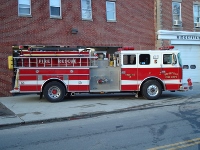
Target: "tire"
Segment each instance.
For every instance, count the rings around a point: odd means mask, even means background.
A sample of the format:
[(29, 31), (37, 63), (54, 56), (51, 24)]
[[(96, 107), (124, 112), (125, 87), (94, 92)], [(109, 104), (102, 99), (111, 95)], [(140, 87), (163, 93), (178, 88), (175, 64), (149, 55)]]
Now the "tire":
[(158, 81), (154, 80), (148, 80), (147, 83), (146, 81), (142, 87), (142, 94), (144, 98), (151, 100), (155, 100), (159, 98), (162, 93), (162, 89), (161, 85)]
[(44, 92), (43, 90), (44, 96), (48, 101), (53, 102), (58, 102), (63, 101), (65, 94), (65, 89), (63, 85), (59, 82), (56, 81), (50, 82), (44, 87)]

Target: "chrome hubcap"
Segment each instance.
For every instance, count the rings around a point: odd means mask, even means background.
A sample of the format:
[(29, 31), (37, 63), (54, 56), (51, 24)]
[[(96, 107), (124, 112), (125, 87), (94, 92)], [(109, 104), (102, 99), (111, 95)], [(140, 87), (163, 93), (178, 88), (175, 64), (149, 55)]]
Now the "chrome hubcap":
[(147, 92), (149, 96), (157, 96), (159, 91), (157, 86), (155, 85), (151, 85), (147, 88)]
[(48, 92), (49, 98), (50, 96), (53, 100), (54, 99), (58, 98), (61, 94), (61, 92), (59, 88), (55, 86), (51, 86), (53, 87), (49, 88)]

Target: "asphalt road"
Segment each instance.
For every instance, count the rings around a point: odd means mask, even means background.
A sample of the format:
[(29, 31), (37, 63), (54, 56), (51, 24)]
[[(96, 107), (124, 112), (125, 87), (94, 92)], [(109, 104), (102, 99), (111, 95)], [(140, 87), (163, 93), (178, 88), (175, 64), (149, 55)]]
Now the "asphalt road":
[(0, 149), (5, 150), (20, 150), (24, 149), (33, 150), (45, 149), (52, 150), (56, 149), (63, 150), (141, 150), (145, 149), (156, 150), (167, 149), (196, 150), (200, 150), (200, 100), (194, 97), (191, 97), (175, 105), (162, 105), (164, 106), (150, 109), (138, 110), (127, 112), (108, 115), (85, 119), (76, 120), (42, 124), (22, 126), (7, 129), (5, 128), (0, 130)]

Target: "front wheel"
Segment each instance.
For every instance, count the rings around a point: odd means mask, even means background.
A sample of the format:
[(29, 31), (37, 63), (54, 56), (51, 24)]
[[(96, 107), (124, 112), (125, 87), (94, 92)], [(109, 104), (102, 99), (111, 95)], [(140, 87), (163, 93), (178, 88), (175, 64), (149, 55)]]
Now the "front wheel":
[(151, 100), (155, 100), (159, 98), (162, 93), (162, 89), (161, 85), (158, 81), (154, 80), (148, 80), (150, 81), (145, 82), (142, 88), (142, 94), (144, 98)]
[(48, 101), (53, 102), (59, 102), (63, 100), (65, 95), (65, 89), (63, 85), (59, 82), (56, 81), (50, 82), (44, 87), (44, 92), (43, 90), (44, 96)]

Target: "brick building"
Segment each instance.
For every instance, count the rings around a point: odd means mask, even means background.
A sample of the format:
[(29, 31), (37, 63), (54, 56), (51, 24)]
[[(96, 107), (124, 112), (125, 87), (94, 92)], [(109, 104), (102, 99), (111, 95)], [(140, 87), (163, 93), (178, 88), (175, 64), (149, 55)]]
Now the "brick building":
[(12, 88), (12, 82), (13, 70), (8, 70), (7, 57), (13, 53), (12, 46), (16, 47), (20, 45), (28, 46), (32, 45), (59, 46), (66, 46), (75, 47), (79, 46), (90, 47), (101, 49), (115, 50), (119, 47), (126, 46), (133, 46), (137, 49), (155, 49), (155, 0), (144, 0), (140, 1), (136, 0), (63, 0), (0, 0), (1, 3), (0, 8), (0, 45), (1, 43), (0, 56), (1, 63), (0, 68), (0, 96), (11, 96), (9, 92)]
[(199, 79), (200, 71), (200, 16), (200, 0), (157, 0), (157, 6), (156, 4), (157, 10), (157, 22), (156, 26), (157, 34), (157, 47), (164, 45), (174, 45), (176, 50), (177, 49), (181, 51), (182, 62), (183, 68), (183, 82), (187, 82), (187, 78), (191, 78), (194, 82), (200, 82), (200, 77)]

